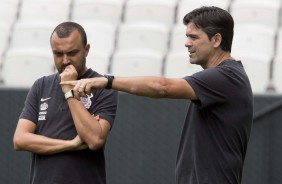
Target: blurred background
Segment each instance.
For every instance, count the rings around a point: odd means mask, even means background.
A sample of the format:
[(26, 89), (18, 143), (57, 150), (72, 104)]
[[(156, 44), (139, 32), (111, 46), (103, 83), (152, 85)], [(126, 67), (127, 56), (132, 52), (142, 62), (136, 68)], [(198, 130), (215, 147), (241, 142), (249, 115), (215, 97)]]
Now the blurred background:
[[(109, 73), (122, 76), (153, 75), (168, 77), (182, 77), (200, 71), (201, 67), (190, 64), (187, 50), (184, 45), (186, 39), (185, 32), (186, 27), (181, 23), (184, 15), (195, 8), (205, 5), (211, 5), (220, 7), (230, 12), (235, 22), (232, 56), (242, 62), (249, 76), (253, 90), (255, 102), (255, 111), (254, 124), (243, 177), (243, 184), (277, 184), (282, 183), (282, 121), (282, 15), (281, 10), (282, 0), (127, 0), (0, 0), (0, 122), (1, 126), (0, 137), (2, 154), (0, 154), (0, 183), (11, 184), (18, 183), (23, 184), (28, 183), (30, 153), (12, 151), (12, 141), (13, 133), (28, 90), (37, 78), (56, 72), (49, 40), (54, 27), (63, 21), (74, 21), (80, 24), (85, 28), (91, 48), (87, 60), (87, 66), (102, 74)], [(106, 146), (108, 184), (174, 184), (174, 168), (179, 138), (185, 114), (189, 101), (161, 99), (157, 100), (120, 93), (120, 99), (117, 119)]]

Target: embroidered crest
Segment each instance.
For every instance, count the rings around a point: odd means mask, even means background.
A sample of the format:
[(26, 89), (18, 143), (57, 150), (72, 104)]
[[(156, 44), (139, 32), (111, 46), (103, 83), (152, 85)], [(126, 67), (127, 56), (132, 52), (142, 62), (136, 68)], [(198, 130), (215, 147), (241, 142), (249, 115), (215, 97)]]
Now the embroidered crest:
[[(38, 121), (42, 120), (46, 120), (46, 116), (47, 112), (46, 110), (48, 109), (48, 104), (44, 102), (44, 104), (43, 102), (40, 106), (40, 110), (38, 118)], [(44, 99), (43, 101), (45, 101)]]
[(81, 102), (82, 102), (86, 109), (89, 109), (92, 103), (91, 99), (93, 96), (92, 92), (91, 95), (87, 95), (87, 97), (80, 97)]
[(43, 111), (47, 110), (48, 106), (48, 104), (46, 103), (44, 103), (40, 105), (40, 110)]

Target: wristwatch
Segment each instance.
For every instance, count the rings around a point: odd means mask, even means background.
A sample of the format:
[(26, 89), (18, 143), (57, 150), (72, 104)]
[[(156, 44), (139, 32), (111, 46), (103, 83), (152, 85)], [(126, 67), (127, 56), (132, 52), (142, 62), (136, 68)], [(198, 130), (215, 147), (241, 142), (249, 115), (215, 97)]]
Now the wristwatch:
[(114, 75), (109, 74), (105, 74), (104, 77), (108, 79), (108, 82), (106, 87), (104, 88), (108, 89), (111, 89), (112, 88), (112, 84), (114, 79)]
[(70, 98), (74, 98), (74, 95), (73, 90), (71, 90), (66, 93), (65, 94), (65, 98), (66, 100)]

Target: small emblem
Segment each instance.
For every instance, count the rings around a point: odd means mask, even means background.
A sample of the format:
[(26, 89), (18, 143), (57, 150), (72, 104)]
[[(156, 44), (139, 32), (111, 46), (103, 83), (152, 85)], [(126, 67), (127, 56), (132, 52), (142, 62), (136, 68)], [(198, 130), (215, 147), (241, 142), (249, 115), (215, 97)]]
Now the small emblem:
[(82, 102), (86, 109), (89, 109), (92, 103), (91, 99), (93, 96), (92, 92), (91, 95), (86, 96), (88, 97), (80, 97), (81, 102)]
[(47, 110), (48, 108), (48, 104), (46, 103), (44, 103), (40, 105), (40, 110), (43, 111)]
[(41, 98), (41, 102), (51, 99), (51, 97), (47, 97), (49, 98)]

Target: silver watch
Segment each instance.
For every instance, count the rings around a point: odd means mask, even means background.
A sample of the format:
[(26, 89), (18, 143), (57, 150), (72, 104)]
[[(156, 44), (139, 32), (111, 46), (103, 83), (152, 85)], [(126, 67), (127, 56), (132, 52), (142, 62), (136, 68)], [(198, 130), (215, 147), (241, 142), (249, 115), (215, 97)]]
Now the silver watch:
[(74, 98), (74, 95), (73, 90), (71, 90), (66, 93), (65, 94), (65, 99), (67, 100), (69, 98)]

